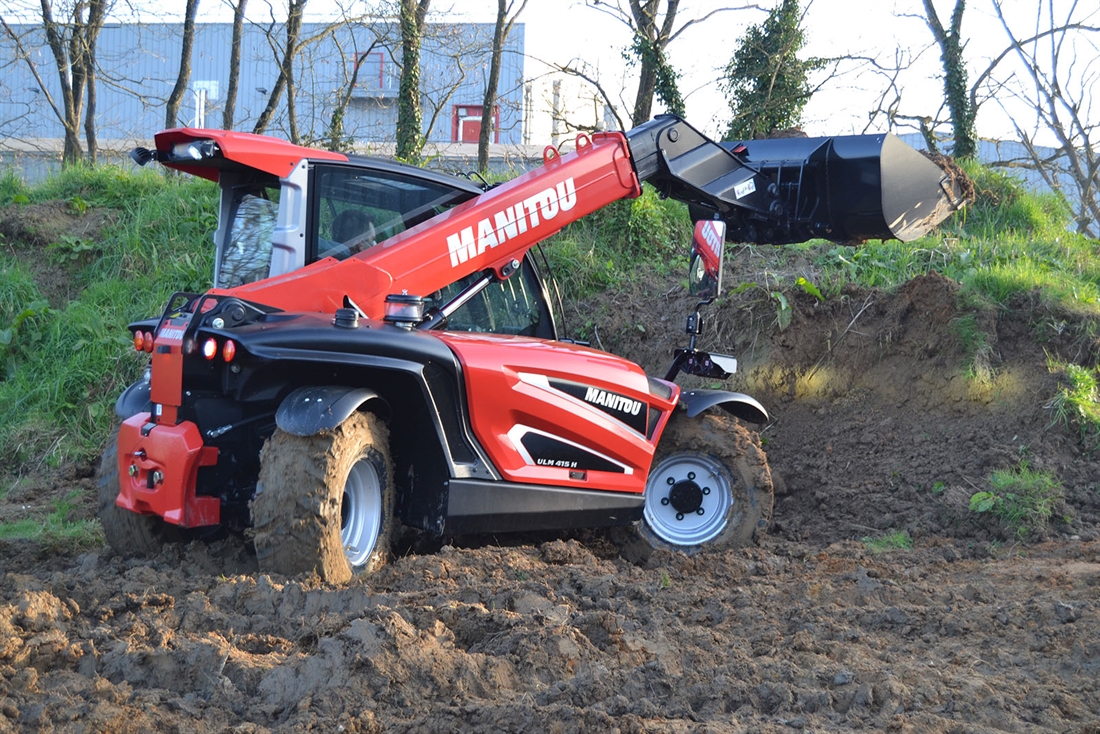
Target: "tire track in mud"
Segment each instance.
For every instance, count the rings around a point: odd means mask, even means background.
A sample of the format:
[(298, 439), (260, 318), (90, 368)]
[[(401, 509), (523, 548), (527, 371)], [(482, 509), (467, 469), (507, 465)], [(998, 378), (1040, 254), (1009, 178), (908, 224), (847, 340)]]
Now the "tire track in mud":
[(455, 548), (399, 559), (371, 579), (340, 587), (255, 573), (253, 558), (232, 542), (169, 548), (151, 562), (125, 561), (106, 551), (16, 568), (0, 563), (0, 731), (448, 731), (768, 731), (852, 729), (903, 731), (1093, 731), (1100, 717), (1096, 678), (1100, 670), (1100, 542), (1049, 544), (998, 559), (967, 559), (965, 545), (939, 539), (903, 553), (870, 554), (857, 542), (822, 547), (771, 540), (763, 547), (690, 558), (657, 552), (644, 567), (596, 555), (598, 544), (556, 540), (538, 546)]

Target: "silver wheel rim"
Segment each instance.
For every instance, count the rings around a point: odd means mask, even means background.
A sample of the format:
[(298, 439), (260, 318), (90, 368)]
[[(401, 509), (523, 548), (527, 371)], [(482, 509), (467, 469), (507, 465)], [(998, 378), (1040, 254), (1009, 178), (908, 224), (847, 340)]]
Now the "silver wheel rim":
[(382, 522), (382, 498), (381, 483), (374, 465), (366, 459), (360, 459), (353, 465), (346, 482), (341, 503), (341, 540), (349, 562), (354, 568), (366, 564), (378, 541)]
[(644, 509), (644, 518), (651, 531), (663, 541), (675, 546), (693, 546), (708, 542), (721, 534), (728, 524), (729, 512), (733, 503), (730, 474), (724, 466), (715, 460), (700, 454), (677, 454), (662, 461), (653, 469), (647, 482)]

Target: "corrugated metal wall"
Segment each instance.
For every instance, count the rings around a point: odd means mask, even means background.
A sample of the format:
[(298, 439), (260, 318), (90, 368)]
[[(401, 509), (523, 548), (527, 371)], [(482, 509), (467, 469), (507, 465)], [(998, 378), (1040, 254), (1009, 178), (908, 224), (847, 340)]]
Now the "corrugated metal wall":
[[(296, 58), (294, 99), (299, 137), (306, 143), (322, 139), (339, 95), (347, 88), (355, 54), (371, 52), (344, 117), (344, 132), (358, 142), (392, 142), (396, 121), (399, 44), (392, 26), (381, 22), (373, 26), (303, 24), (302, 40), (317, 38), (305, 46)], [(165, 102), (178, 75), (182, 28), (180, 24), (105, 25), (98, 39), (97, 125), (100, 142), (146, 140), (165, 126)], [(455, 106), (481, 104), (488, 72), (492, 24), (433, 24), (424, 35), (421, 59), (424, 130), (430, 142), (451, 141)], [(63, 138), (63, 128), (10, 39), (0, 35), (0, 137), (27, 140)], [(227, 23), (197, 25), (189, 87), (180, 109), (178, 125), (203, 123), (201, 95), (205, 94), (205, 127), (221, 127), (228, 81), (231, 28)], [(285, 42), (284, 27), (245, 23), (234, 130), (251, 131), (277, 81), (278, 69), (273, 45), (280, 50)], [(506, 44), (499, 87), (500, 143), (522, 142), (523, 24), (515, 24)], [(61, 103), (57, 68), (39, 29), (14, 26), (59, 108)], [(285, 93), (267, 133), (289, 137), (287, 97)]]

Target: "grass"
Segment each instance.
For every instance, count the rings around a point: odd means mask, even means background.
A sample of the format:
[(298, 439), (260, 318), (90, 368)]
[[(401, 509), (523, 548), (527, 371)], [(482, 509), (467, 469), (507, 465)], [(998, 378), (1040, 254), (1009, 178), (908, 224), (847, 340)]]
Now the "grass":
[(1025, 539), (1033, 534), (1047, 530), (1054, 510), (1063, 499), (1064, 489), (1055, 476), (1049, 473), (1031, 469), (1024, 459), (1015, 469), (995, 471), (990, 477), (991, 490), (978, 492), (972, 495), (970, 502), (970, 510), (977, 513), (988, 513), (997, 518), (1004, 527), (1020, 540)]
[(1071, 215), (1054, 195), (1039, 195), (1026, 192), (1021, 182), (1002, 171), (971, 165), (966, 168), (977, 189), (976, 201), (928, 236), (911, 243), (872, 241), (858, 248), (828, 247), (818, 251), (817, 264), (822, 270), (824, 291), (834, 293), (848, 281), (868, 287), (893, 288), (917, 276), (934, 271), (961, 282), (963, 299), (1006, 306), (1015, 295), (1037, 291), (1044, 302), (1066, 313), (1092, 317), (1100, 316), (1100, 266), (1096, 241), (1068, 231)]
[(1052, 413), (1055, 422), (1077, 430), (1082, 441), (1090, 450), (1100, 447), (1100, 389), (1098, 389), (1098, 370), (1096, 369), (1056, 360), (1048, 356), (1048, 368), (1055, 373), (1060, 373), (1063, 378), (1062, 383), (1056, 395), (1045, 405)]
[(900, 530), (877, 537), (863, 537), (861, 540), (867, 549), (875, 553), (880, 553), (898, 550), (910, 550), (913, 546), (913, 542), (912, 538), (908, 532), (904, 530)]
[(78, 509), (82, 493), (80, 489), (74, 491), (61, 498), (55, 498), (51, 503), (50, 509), (44, 516), (39, 514), (16, 521), (0, 523), (0, 540), (35, 540), (47, 545), (70, 550), (88, 549), (100, 546), (104, 542), (101, 527), (97, 520), (89, 519), (69, 519), (74, 510)]
[[(55, 200), (77, 202), (85, 213), (101, 209), (114, 213), (95, 239), (95, 258), (73, 257), (76, 241), (31, 252), (28, 245), (12, 246), (13, 255), (0, 266), (0, 457), (0, 468), (19, 473), (28, 464), (48, 467), (97, 454), (114, 422), (113, 403), (123, 388), (139, 376), (145, 361), (132, 352), (126, 324), (158, 313), (174, 290), (204, 290), (209, 286), (213, 255), (210, 237), (216, 225), (216, 187), (202, 179), (166, 177), (147, 170), (134, 173), (107, 166), (70, 168), (36, 186), (28, 186), (9, 175), (0, 176), (0, 203), (17, 206)], [(67, 303), (49, 303), (35, 283), (28, 263), (43, 257), (82, 294)]]

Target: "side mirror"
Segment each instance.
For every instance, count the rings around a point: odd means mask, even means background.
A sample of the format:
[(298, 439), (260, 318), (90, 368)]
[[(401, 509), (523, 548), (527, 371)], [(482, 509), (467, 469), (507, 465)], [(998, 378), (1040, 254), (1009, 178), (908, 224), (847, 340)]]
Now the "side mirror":
[(726, 223), (719, 220), (704, 220), (696, 222), (692, 244), (688, 275), (689, 293), (700, 298), (715, 298), (721, 293), (722, 269)]

